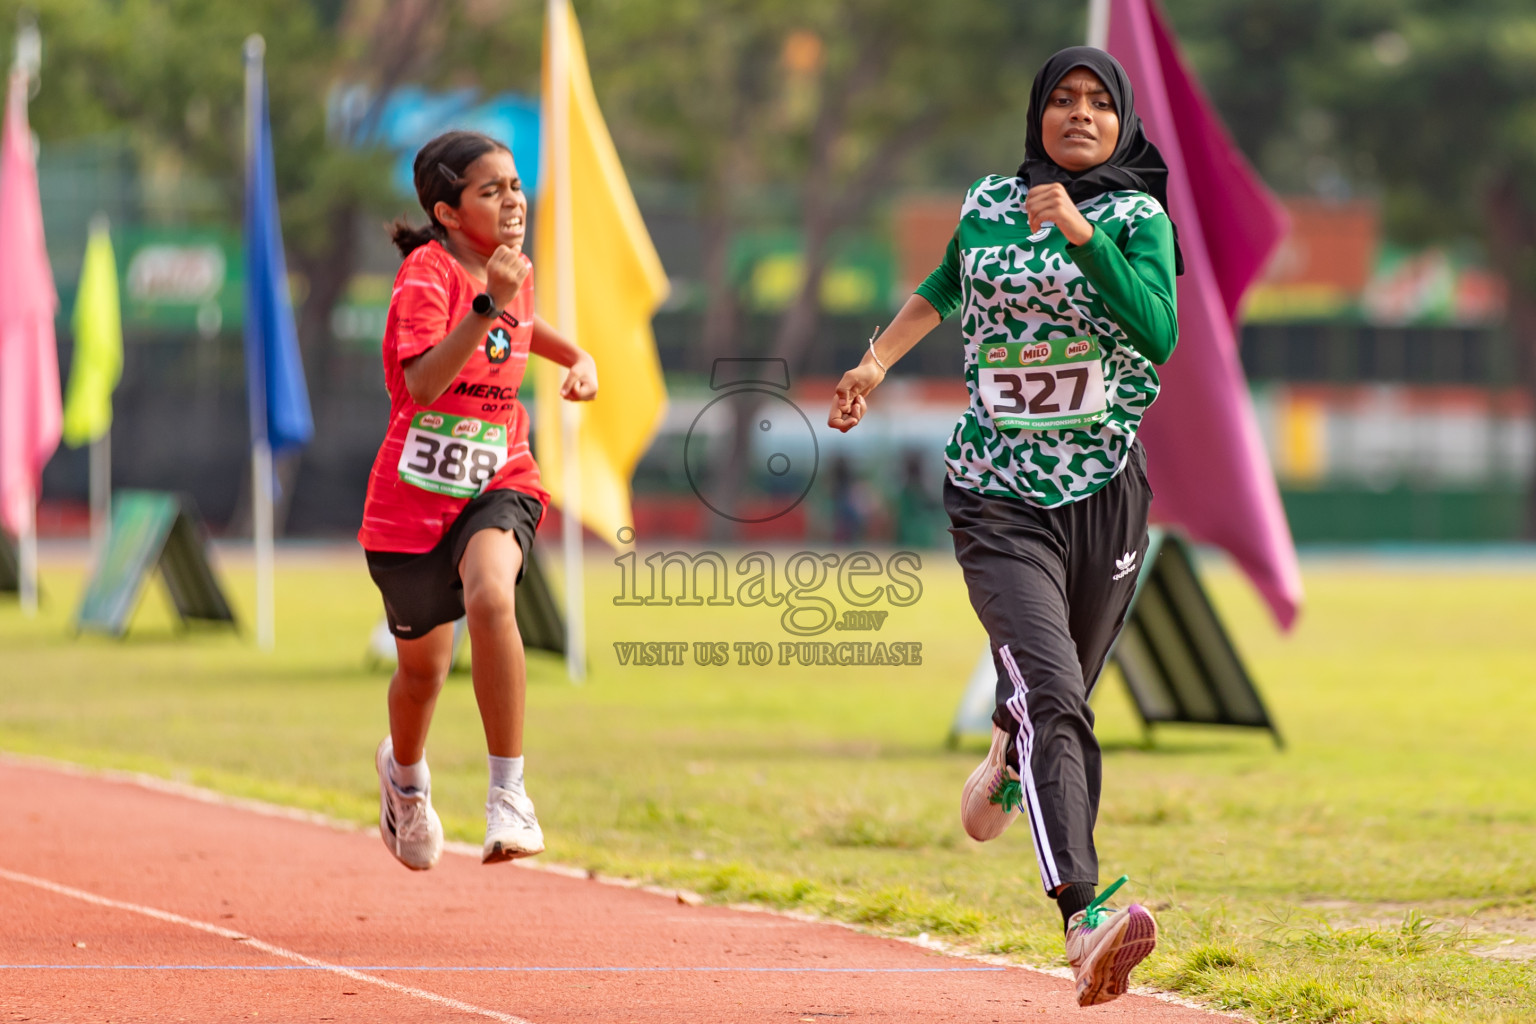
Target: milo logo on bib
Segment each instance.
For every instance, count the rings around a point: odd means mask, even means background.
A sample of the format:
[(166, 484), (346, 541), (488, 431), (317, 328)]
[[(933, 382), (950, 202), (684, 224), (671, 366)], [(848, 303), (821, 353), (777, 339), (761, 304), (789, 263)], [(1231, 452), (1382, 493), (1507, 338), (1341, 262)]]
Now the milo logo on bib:
[(978, 395), (998, 428), (1006, 432), (1084, 427), (1102, 421), (1109, 411), (1098, 342), (1091, 336), (1035, 342), (1012, 342), (987, 346), (980, 354), (978, 369)]
[(397, 472), (402, 481), (435, 493), (467, 498), (477, 496), (507, 461), (506, 430), (500, 425), (488, 424), (478, 419), (421, 411), (414, 416), (404, 442)]

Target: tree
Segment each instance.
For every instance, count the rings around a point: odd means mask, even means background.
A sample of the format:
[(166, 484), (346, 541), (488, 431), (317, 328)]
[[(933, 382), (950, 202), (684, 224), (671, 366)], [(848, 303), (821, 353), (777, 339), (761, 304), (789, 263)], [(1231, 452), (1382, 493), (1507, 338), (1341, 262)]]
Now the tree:
[[(1168, 5), (1225, 117), (1245, 150), (1271, 182), (1312, 191), (1352, 190), (1381, 195), (1387, 230), (1395, 239), (1420, 243), (1480, 242), (1509, 286), (1511, 330), (1518, 344), (1522, 382), (1536, 396), (1536, 12), (1526, 0), (1483, 0), (1475, 5), (1438, 0), (1171, 0)], [(1536, 477), (1534, 473), (1524, 532), (1536, 538)]]
[[(1348, 143), (1374, 155), (1388, 196), (1390, 219), (1405, 236), (1437, 240), (1479, 234), (1510, 290), (1510, 327), (1520, 344), (1522, 378), (1528, 390), (1536, 396), (1536, 13), (1527, 3), (1487, 0), (1474, 7), (1437, 0), (1419, 0), (1356, 54), (1354, 88), (1337, 93), (1337, 103), (1358, 126)], [(1534, 473), (1525, 523), (1525, 536), (1536, 539), (1536, 477)]]
[[(392, 155), (381, 150), (368, 130), (393, 91), (403, 83), (480, 77), (482, 65), (500, 70), (508, 52), (517, 52), (507, 30), (527, 30), (540, 5), (525, 2), (520, 19), (477, 0), (29, 0), (44, 41), (43, 85), (32, 106), (31, 122), (45, 143), (108, 134), (126, 139), (141, 165), (214, 183), (222, 198), (213, 217), (226, 225), (240, 223), (245, 155), (242, 41), (253, 32), (266, 38), (266, 69), (279, 199), (290, 266), (302, 283), (296, 294), (299, 338), (313, 394), (323, 394), (335, 339), (330, 319), (356, 270), (360, 226), (401, 210), (389, 177)], [(341, 134), (328, 119), (327, 99), (337, 85), (368, 87), (373, 103), (359, 131)], [(524, 48), (524, 87), (537, 81), (537, 21)], [(17, 3), (0, 0), (0, 28), (16, 25)], [(293, 460), (278, 469), (290, 484), (299, 467)], [(487, 42), (500, 43), (500, 53), (485, 49)]]
[[(44, 41), (43, 86), (32, 107), (32, 123), (44, 142), (107, 133), (126, 134), (143, 164), (170, 163), (216, 183), (224, 194), (225, 222), (238, 224), (244, 178), (242, 42), (251, 32), (265, 35), (267, 76), (280, 204), (291, 264), (307, 283), (300, 310), (299, 333), (311, 375), (322, 369), (331, 340), (330, 315), (356, 268), (357, 224), (364, 214), (382, 217), (401, 205), (390, 184), (390, 156), (372, 145), (365, 130), (351, 138), (334, 137), (327, 123), (327, 96), (337, 83), (369, 87), (375, 115), (396, 88), (407, 81), (432, 82), (498, 78), (509, 50), (524, 57), (520, 87), (537, 86), (538, 4), (525, 2), (511, 18), (485, 2), (433, 0), (27, 0), (36, 13)], [(0, 27), (15, 25), (18, 3), (0, 1)], [(526, 35), (519, 51), (510, 35), (516, 30)]]
[[(709, 358), (728, 352), (736, 331), (733, 284), (726, 276), (726, 257), (735, 228), (737, 199), (745, 188), (789, 188), (796, 197), (804, 273), (794, 297), (779, 319), (769, 354), (786, 359), (792, 374), (802, 365), (819, 323), (821, 285), (838, 231), (862, 221), (920, 153), (964, 145), (969, 135), (1007, 132), (1013, 138), (1004, 167), (976, 167), (970, 177), (1015, 167), (1022, 156), (1024, 107), (1035, 68), (1057, 46), (1081, 34), (1083, 13), (966, 0), (913, 6), (882, 0), (858, 0), (834, 5), (783, 0), (682, 5), (615, 3), (587, 21), (599, 96), (634, 117), (609, 117), (621, 139), (650, 142), (656, 164), (700, 186), (706, 234), (708, 301), (702, 350)], [(720, 461), (721, 494), (742, 495), (756, 405), (750, 400), (736, 402), (733, 442)], [(604, 49), (621, 43), (628, 56)]]

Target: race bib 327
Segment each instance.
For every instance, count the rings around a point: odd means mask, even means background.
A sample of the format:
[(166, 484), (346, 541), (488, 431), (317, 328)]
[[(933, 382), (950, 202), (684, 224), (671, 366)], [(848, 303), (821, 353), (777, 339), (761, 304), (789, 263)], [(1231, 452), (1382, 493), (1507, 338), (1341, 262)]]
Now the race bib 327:
[(1002, 342), (980, 346), (977, 383), (981, 400), (999, 429), (1006, 431), (1059, 429), (1085, 427), (1103, 420), (1108, 410), (1099, 343), (1094, 337), (1082, 337), (1029, 342)]

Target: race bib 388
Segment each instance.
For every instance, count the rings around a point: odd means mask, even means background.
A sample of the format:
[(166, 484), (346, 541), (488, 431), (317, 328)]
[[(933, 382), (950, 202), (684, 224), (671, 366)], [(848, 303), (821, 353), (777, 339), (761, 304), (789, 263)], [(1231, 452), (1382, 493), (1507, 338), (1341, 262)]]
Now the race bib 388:
[(399, 477), (405, 482), (432, 492), (459, 497), (477, 497), (507, 460), (507, 430), (503, 425), (486, 423), (478, 419), (423, 410), (415, 415), (405, 439), (398, 468)]
[(1108, 410), (1099, 343), (1094, 337), (1082, 337), (1030, 342), (1002, 342), (980, 346), (977, 384), (980, 398), (999, 429), (1006, 431), (1056, 429), (1085, 427), (1103, 420)]

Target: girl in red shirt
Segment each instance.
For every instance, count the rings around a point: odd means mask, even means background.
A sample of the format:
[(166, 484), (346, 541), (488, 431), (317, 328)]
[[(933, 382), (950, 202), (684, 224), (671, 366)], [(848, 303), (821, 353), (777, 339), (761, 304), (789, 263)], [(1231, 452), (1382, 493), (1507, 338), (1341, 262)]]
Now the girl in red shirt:
[(416, 155), (413, 181), (430, 224), (419, 229), (397, 220), (390, 233), (405, 259), (395, 281), (382, 348), (391, 409), (388, 429), (371, 473), (360, 536), (371, 575), (381, 592), (399, 660), (388, 693), (390, 731), (375, 753), (381, 793), (380, 835), (393, 854), (411, 869), (429, 869), (439, 858), (443, 843), (442, 824), (432, 807), (424, 744), (436, 700), (450, 667), (454, 620), (466, 616), (473, 651), (472, 676), (489, 752), (490, 779), (484, 863), (538, 854), (545, 847), (533, 804), (524, 790), (522, 749), (526, 680), (525, 656), (514, 613), (514, 590), (548, 499), (528, 445), (528, 414), (517, 398), (530, 351), (569, 368), (559, 392), (564, 400), (591, 401), (598, 389), (593, 359), (534, 314), (532, 265), (523, 252), (527, 203), (509, 147), (478, 132), (451, 131), (432, 139)]

